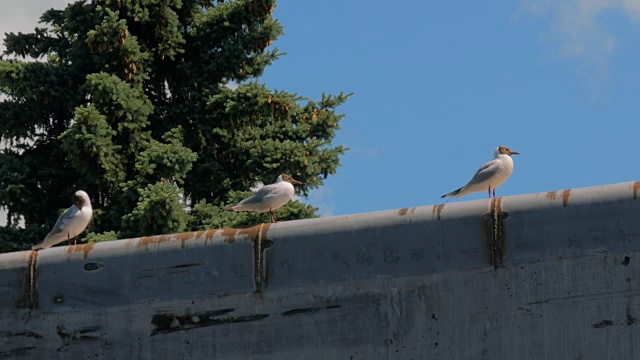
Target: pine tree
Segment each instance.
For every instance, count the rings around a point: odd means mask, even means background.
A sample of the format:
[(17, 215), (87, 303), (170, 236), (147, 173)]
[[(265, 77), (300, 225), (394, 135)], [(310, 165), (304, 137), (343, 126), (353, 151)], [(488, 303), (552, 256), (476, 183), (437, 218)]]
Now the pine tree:
[[(41, 241), (61, 211), (71, 205), (70, 196), (78, 188), (91, 194), (95, 214), (83, 241), (96, 241), (218, 227), (248, 225), (268, 220), (268, 214), (237, 213), (220, 210), (224, 205), (241, 199), (256, 182), (272, 183), (280, 173), (288, 173), (306, 184), (299, 190), (305, 195), (336, 171), (345, 148), (331, 144), (343, 116), (335, 111), (350, 95), (323, 95), (318, 102), (283, 91), (269, 89), (258, 81), (265, 68), (282, 55), (269, 45), (282, 34), (282, 26), (271, 16), (275, 0), (240, 0), (228, 2), (208, 0), (98, 0), (73, 2), (63, 10), (48, 9), (39, 19), (45, 26), (27, 34), (7, 33), (5, 39), (6, 52), (0, 60), (0, 92), (8, 98), (0, 104), (0, 138), (12, 145), (0, 152), (0, 205), (8, 210), (8, 225), (0, 230), (0, 251), (22, 249)], [(294, 201), (277, 212), (280, 220), (316, 217), (317, 208)], [(24, 220), (24, 229), (17, 227), (18, 218)], [(231, 90), (229, 83), (240, 84)]]

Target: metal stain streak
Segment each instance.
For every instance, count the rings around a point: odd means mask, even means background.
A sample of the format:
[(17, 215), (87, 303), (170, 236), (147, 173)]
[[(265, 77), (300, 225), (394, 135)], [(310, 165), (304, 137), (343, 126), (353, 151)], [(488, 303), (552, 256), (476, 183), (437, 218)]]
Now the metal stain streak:
[(567, 207), (571, 191), (570, 189), (569, 189), (562, 191), (563, 207)]
[(86, 243), (88, 244), (71, 245), (67, 247), (67, 253), (70, 254), (79, 252), (83, 252), (84, 256), (85, 261), (86, 260), (90, 251), (93, 250), (94, 244), (95, 243)]
[(640, 181), (636, 182), (634, 182), (632, 186), (633, 192), (633, 198), (634, 200), (638, 198), (638, 191), (640, 188)]
[[(270, 223), (264, 223), (257, 226), (258, 230), (256, 238), (254, 240), (255, 271), (254, 276), (255, 281), (256, 293), (261, 293), (263, 289), (263, 268), (264, 270), (263, 251), (264, 249), (263, 242), (268, 241), (266, 238)], [(269, 244), (268, 248), (270, 246), (273, 244)]]
[(432, 206), (432, 217), (437, 217), (437, 220), (440, 220), (442, 211), (445, 206), (445, 204), (438, 204)]
[(38, 255), (38, 251), (32, 250), (29, 255), (28, 260), (28, 264), (26, 276), (26, 293), (21, 307), (25, 307), (30, 309), (34, 309), (38, 307), (38, 296), (36, 284), (37, 280), (37, 276), (36, 267)]
[(510, 215), (507, 213), (502, 211), (501, 206), (502, 197), (491, 199), (490, 212), (484, 216), (485, 230), (487, 240), (489, 248), (490, 260), (495, 269), (504, 266), (505, 231), (504, 220)]

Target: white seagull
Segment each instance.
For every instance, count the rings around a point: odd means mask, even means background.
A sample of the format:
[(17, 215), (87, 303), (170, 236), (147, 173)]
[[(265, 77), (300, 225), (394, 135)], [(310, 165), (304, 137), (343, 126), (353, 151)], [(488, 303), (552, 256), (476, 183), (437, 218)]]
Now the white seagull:
[(487, 190), (489, 194), (489, 198), (491, 198), (491, 190), (495, 199), (495, 189), (507, 180), (513, 171), (514, 165), (511, 155), (519, 155), (519, 153), (512, 151), (506, 146), (499, 146), (494, 153), (494, 159), (486, 163), (478, 169), (476, 173), (470, 181), (464, 186), (450, 193), (443, 195), (442, 198), (450, 196), (460, 197), (475, 192)]
[(80, 190), (75, 192), (73, 199), (73, 205), (60, 215), (52, 229), (41, 244), (32, 246), (32, 250), (47, 248), (67, 240), (75, 239), (75, 237), (84, 231), (91, 219), (92, 215), (92, 208), (89, 196), (86, 192)]
[(265, 212), (270, 211), (271, 215), (271, 222), (277, 222), (274, 215), (274, 211), (287, 203), (294, 195), (295, 190), (293, 185), (304, 185), (290, 176), (286, 174), (281, 174), (277, 179), (276, 183), (267, 185), (257, 190), (255, 194), (243, 200), (236, 205), (229, 205), (223, 208), (226, 210)]

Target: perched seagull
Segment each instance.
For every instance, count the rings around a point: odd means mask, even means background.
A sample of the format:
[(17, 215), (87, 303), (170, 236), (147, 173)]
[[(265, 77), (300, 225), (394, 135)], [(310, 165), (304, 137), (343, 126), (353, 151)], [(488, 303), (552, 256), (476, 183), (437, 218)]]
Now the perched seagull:
[(489, 194), (489, 198), (491, 198), (491, 190), (495, 199), (495, 189), (507, 180), (512, 173), (514, 165), (511, 155), (519, 155), (519, 153), (512, 151), (507, 147), (503, 146), (499, 146), (494, 153), (494, 159), (481, 166), (471, 180), (464, 186), (450, 193), (443, 195), (442, 198), (451, 196), (460, 197), (475, 192), (487, 190)]
[(52, 229), (41, 244), (32, 246), (32, 250), (36, 250), (50, 247), (66, 240), (70, 241), (73, 237), (75, 243), (75, 237), (84, 231), (92, 217), (92, 206), (88, 194), (81, 190), (75, 192), (73, 199), (73, 205), (60, 215)]
[(264, 186), (258, 190), (255, 194), (243, 200), (236, 205), (229, 205), (223, 208), (226, 210), (241, 211), (248, 211), (263, 212), (270, 211), (271, 215), (271, 222), (277, 222), (274, 215), (274, 211), (287, 203), (294, 195), (295, 190), (293, 185), (304, 185), (290, 176), (286, 174), (281, 174), (277, 179), (276, 183)]

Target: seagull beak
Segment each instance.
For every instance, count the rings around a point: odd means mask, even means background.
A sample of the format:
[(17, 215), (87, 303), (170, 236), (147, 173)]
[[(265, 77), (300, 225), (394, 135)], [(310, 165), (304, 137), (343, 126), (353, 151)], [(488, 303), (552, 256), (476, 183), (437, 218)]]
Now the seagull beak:
[(291, 179), (290, 183), (294, 184), (295, 185), (304, 185), (303, 183), (294, 179)]
[(512, 151), (511, 150), (510, 155), (521, 155), (519, 154), (521, 153)]

